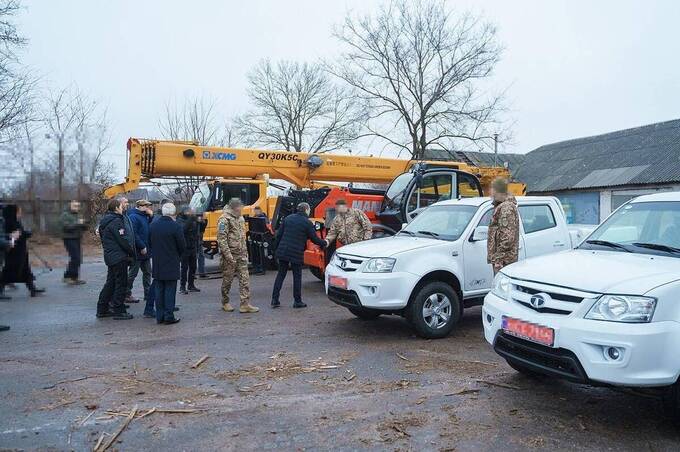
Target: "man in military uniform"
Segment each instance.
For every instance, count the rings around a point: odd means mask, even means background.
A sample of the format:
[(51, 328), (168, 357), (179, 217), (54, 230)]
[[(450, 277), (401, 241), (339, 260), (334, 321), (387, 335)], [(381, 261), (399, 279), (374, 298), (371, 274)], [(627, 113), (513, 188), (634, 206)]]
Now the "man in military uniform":
[(519, 238), (519, 217), (516, 200), (512, 195), (508, 194), (508, 184), (506, 180), (502, 179), (497, 179), (492, 182), (492, 197), (494, 209), (488, 230), (487, 252), (488, 250), (487, 261), (493, 266), (494, 275), (499, 272), (502, 268), (518, 260)]
[(235, 311), (229, 301), (229, 293), (234, 276), (238, 277), (239, 283), (240, 307), (239, 313), (256, 313), (260, 309), (250, 304), (248, 261), (245, 227), (245, 221), (242, 215), (242, 201), (237, 198), (232, 198), (224, 209), (218, 221), (217, 239), (221, 256), (223, 278), (221, 291), (222, 295), (222, 309), (227, 312)]
[(337, 240), (346, 245), (357, 242), (370, 239), (372, 236), (372, 224), (364, 212), (358, 209), (348, 207), (345, 199), (338, 199), (335, 204), (336, 208), (336, 215), (333, 220), (326, 238), (328, 244), (331, 245)]

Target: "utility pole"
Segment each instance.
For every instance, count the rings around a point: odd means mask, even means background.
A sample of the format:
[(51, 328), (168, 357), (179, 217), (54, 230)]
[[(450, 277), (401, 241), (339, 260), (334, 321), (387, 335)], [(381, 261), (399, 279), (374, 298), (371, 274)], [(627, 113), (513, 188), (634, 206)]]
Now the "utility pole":
[(497, 165), (498, 153), (498, 133), (494, 133), (493, 137), (494, 139), (494, 167), (498, 166)]

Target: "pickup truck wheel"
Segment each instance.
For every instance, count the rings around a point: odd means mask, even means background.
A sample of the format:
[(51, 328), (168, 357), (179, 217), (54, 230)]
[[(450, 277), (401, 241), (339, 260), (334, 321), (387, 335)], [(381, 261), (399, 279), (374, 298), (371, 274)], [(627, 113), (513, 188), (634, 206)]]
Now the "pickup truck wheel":
[(680, 382), (676, 382), (673, 386), (668, 387), (664, 392), (662, 397), (662, 401), (665, 414), (676, 422), (680, 422)]
[(364, 320), (373, 320), (377, 318), (381, 315), (380, 311), (372, 309), (360, 307), (348, 307), (348, 310), (357, 317)]
[(310, 273), (315, 276), (315, 277), (321, 281), (324, 281), (324, 275), (321, 270), (317, 267), (309, 267)]
[(432, 282), (423, 286), (415, 295), (409, 308), (408, 317), (419, 336), (431, 339), (441, 338), (447, 336), (453, 329), (460, 318), (461, 311), (459, 298), (453, 288), (447, 284), (442, 282)]
[(506, 361), (510, 367), (519, 373), (529, 378), (536, 379), (542, 378), (544, 375), (534, 371), (527, 367), (523, 366), (523, 365), (513, 361)]

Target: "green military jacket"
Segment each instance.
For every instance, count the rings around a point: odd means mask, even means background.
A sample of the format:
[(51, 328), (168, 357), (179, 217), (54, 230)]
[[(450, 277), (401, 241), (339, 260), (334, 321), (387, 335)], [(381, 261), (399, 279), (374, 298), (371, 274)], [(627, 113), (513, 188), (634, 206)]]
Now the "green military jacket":
[(237, 215), (229, 207), (225, 207), (218, 221), (217, 240), (220, 252), (224, 260), (231, 261), (238, 257), (247, 256), (247, 250), (245, 228), (245, 221), (243, 216)]

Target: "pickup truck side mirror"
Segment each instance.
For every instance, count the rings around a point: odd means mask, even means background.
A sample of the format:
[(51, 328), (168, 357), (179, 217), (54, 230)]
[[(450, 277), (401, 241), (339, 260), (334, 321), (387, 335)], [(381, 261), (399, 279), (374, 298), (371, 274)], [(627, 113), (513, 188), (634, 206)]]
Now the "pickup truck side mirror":
[(480, 226), (476, 227), (473, 233), (471, 240), (472, 242), (487, 240), (488, 238), (488, 226)]

